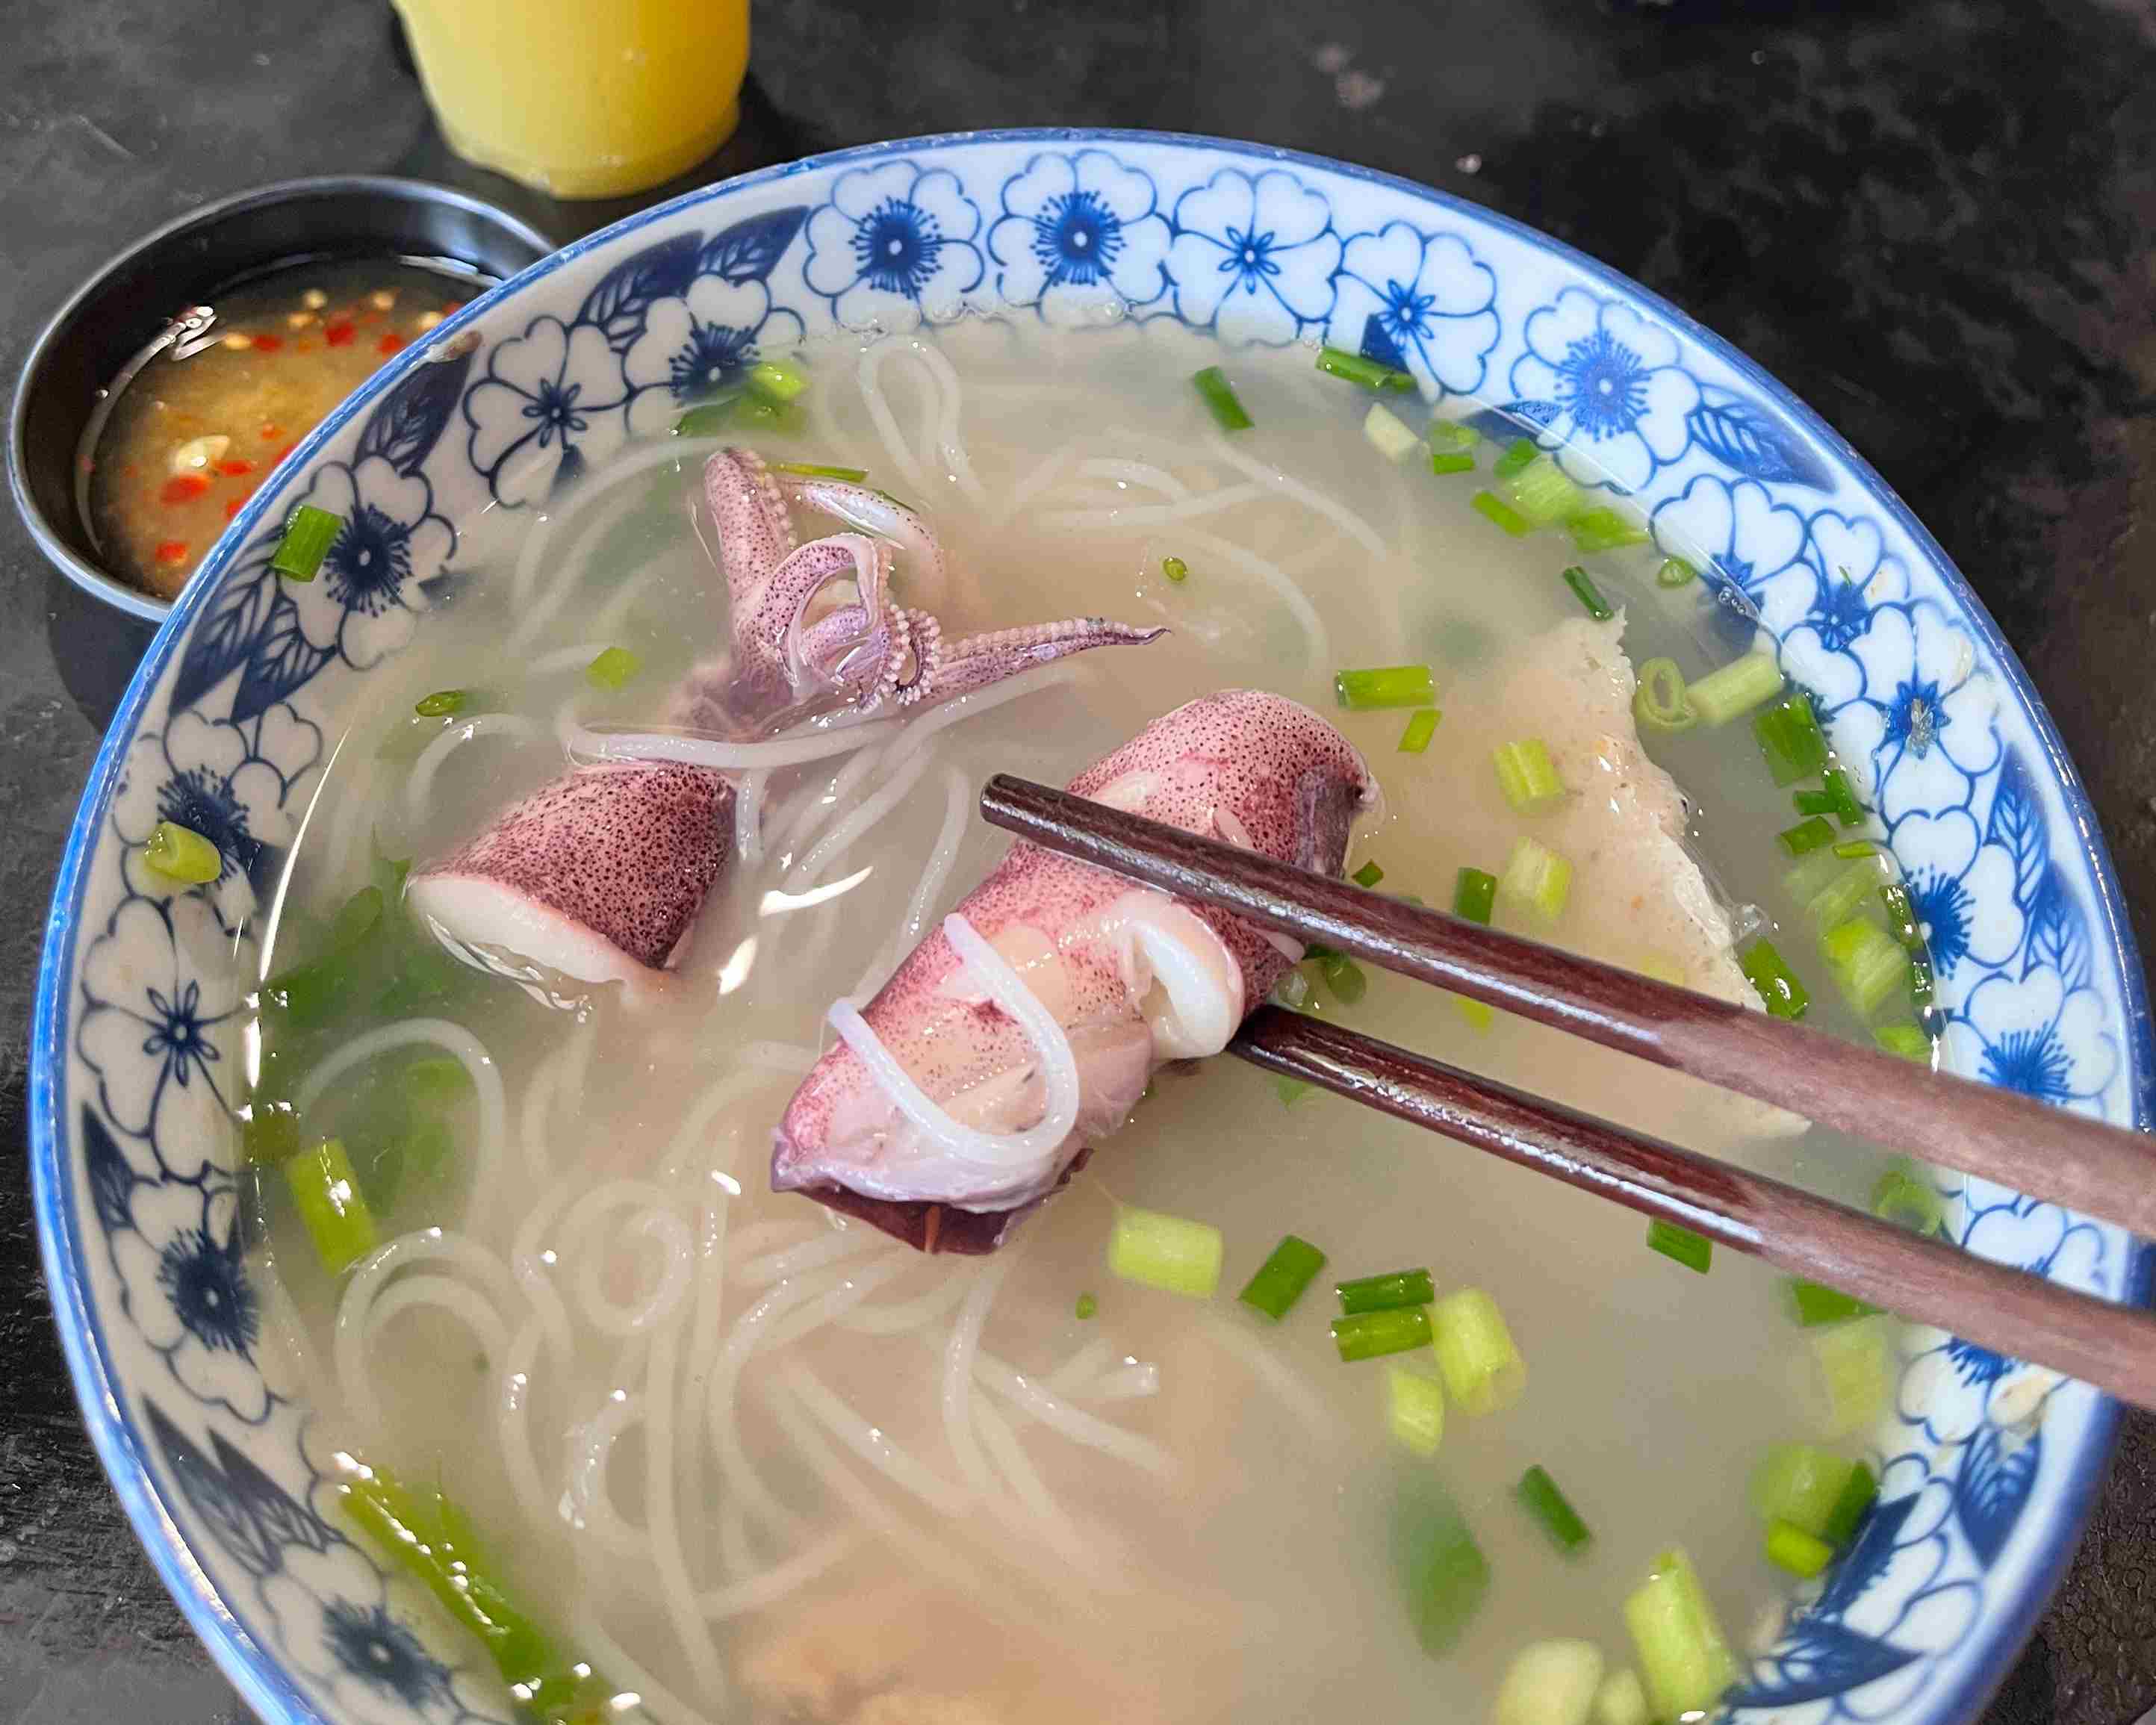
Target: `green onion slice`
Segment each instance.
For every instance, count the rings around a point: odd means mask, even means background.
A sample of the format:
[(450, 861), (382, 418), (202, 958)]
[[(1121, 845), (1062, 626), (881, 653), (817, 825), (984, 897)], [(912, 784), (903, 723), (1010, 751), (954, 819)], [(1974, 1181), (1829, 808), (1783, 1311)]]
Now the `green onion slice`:
[(1430, 1314), (1425, 1307), (1409, 1307), (1348, 1315), (1333, 1320), (1329, 1328), (1340, 1359), (1349, 1363), (1430, 1345), (1432, 1337)]
[(1341, 1312), (1345, 1315), (1428, 1305), (1434, 1300), (1434, 1283), (1427, 1268), (1416, 1268), (1343, 1281), (1335, 1286)]
[(218, 879), (223, 870), (223, 857), (219, 847), (207, 837), (186, 826), (167, 820), (158, 821), (141, 849), (143, 861), (153, 872), (176, 882), (191, 886), (208, 884)]
[(1413, 389), (1414, 379), (1409, 374), (1362, 355), (1327, 346), (1321, 347), (1315, 366), (1327, 374), (1374, 390), (1402, 393)]
[(1802, 1017), (1809, 1005), (1809, 993), (1769, 939), (1758, 939), (1739, 952), (1739, 964), (1770, 1014), (1790, 1021)]
[(1849, 1294), (1820, 1283), (1800, 1278), (1789, 1278), (1785, 1284), (1795, 1320), (1801, 1327), (1810, 1328), (1874, 1314), (1881, 1309)]
[(1673, 733), (1692, 726), (1697, 717), (1690, 702), (1684, 677), (1673, 659), (1658, 656), (1640, 665), (1633, 700), (1634, 716), (1644, 730)]
[(1493, 493), (1486, 490), (1476, 491), (1471, 500), (1471, 507), (1512, 536), (1522, 538), (1532, 531), (1532, 524)]
[(1434, 679), (1429, 665), (1408, 665), (1337, 671), (1334, 680), (1337, 701), (1343, 708), (1353, 711), (1425, 706), (1435, 701)]
[(1753, 716), (1753, 732), (1777, 786), (1786, 786), (1823, 771), (1827, 763), (1829, 752), (1826, 739), (1817, 721), (1808, 696), (1798, 691), (1787, 695)]
[(1163, 1213), (1125, 1205), (1118, 1212), (1107, 1250), (1107, 1268), (1120, 1278), (1193, 1297), (1209, 1298), (1217, 1286), (1223, 1255), (1223, 1238), (1218, 1227)]
[(1435, 707), (1425, 707), (1412, 715), (1404, 728), (1397, 752), (1417, 754), (1425, 752), (1438, 728), (1442, 716)]
[(1688, 584), (1697, 578), (1698, 570), (1686, 560), (1671, 556), (1665, 559), (1657, 567), (1656, 578), (1658, 585), (1665, 588), (1675, 589)]
[(1702, 722), (1715, 727), (1752, 710), (1781, 691), (1784, 678), (1773, 655), (1753, 652), (1688, 684), (1687, 696), (1691, 708)]
[(1493, 762), (1502, 793), (1514, 811), (1522, 814), (1537, 814), (1548, 810), (1563, 799), (1566, 789), (1553, 766), (1546, 744), (1538, 737), (1531, 737), (1502, 742), (1493, 752)]
[(1445, 475), (1473, 471), (1476, 465), (1473, 454), (1465, 451), (1432, 450), (1429, 458), (1430, 470), (1435, 475)]
[(1434, 1378), (1395, 1364), (1387, 1368), (1388, 1424), (1393, 1434), (1410, 1452), (1424, 1458), (1435, 1454), (1441, 1443), (1444, 1428), (1445, 1402), (1442, 1384)]
[(336, 540), (345, 524), (343, 517), (311, 505), (300, 504), (292, 512), (269, 567), (274, 572), (295, 582), (308, 582), (315, 579), (322, 561)]
[(1491, 922), (1498, 883), (1495, 875), (1473, 867), (1462, 867), (1456, 873), (1452, 915), (1486, 927)]
[(586, 680), (594, 687), (611, 691), (619, 691), (635, 677), (641, 670), (641, 660), (634, 652), (619, 646), (611, 646), (603, 649), (585, 669)]
[(1650, 1221), (1646, 1240), (1650, 1249), (1699, 1274), (1707, 1274), (1712, 1267), (1712, 1242), (1705, 1236), (1683, 1226), (1656, 1218)]
[(374, 1220), (341, 1141), (329, 1137), (284, 1163), (284, 1172), (294, 1203), (324, 1267), (333, 1275), (341, 1274), (375, 1248), (377, 1238)]
[(1522, 437), (1511, 442), (1497, 458), (1493, 466), (1493, 475), (1501, 480), (1509, 480), (1523, 472), (1542, 454), (1538, 445), (1532, 437)]
[(1169, 555), (1162, 559), (1162, 569), (1164, 578), (1171, 583), (1182, 583), (1188, 578), (1188, 567), (1187, 562), (1179, 557)]
[(1296, 1303), (1327, 1262), (1326, 1255), (1312, 1243), (1291, 1234), (1285, 1235), (1240, 1293), (1240, 1301), (1277, 1322)]
[(768, 402), (783, 406), (794, 402), (808, 387), (809, 379), (804, 369), (788, 359), (760, 361), (748, 368), (744, 380), (749, 390)]
[(1832, 844), (1835, 829), (1831, 823), (1822, 815), (1814, 815), (1778, 834), (1778, 840), (1787, 855), (1798, 857)]
[(1232, 433), (1251, 428), (1254, 424), (1221, 368), (1216, 366), (1206, 367), (1194, 374), (1192, 381), (1221, 430)]
[(852, 467), (811, 463), (774, 460), (767, 464), (772, 470), (803, 477), (829, 480), (844, 483), (859, 484), (866, 480), (868, 475), (867, 470)]
[(1448, 1393), (1470, 1416), (1481, 1417), (1512, 1405), (1524, 1391), (1527, 1369), (1495, 1300), (1481, 1288), (1468, 1287), (1447, 1295), (1430, 1308), (1434, 1344)]
[(1591, 1543), (1591, 1532), (1545, 1468), (1537, 1463), (1526, 1470), (1515, 1489), (1517, 1497), (1560, 1551), (1571, 1555)]
[(1636, 520), (1614, 508), (1598, 506), (1571, 516), (1566, 523), (1576, 550), (1590, 554), (1645, 543), (1650, 536)]
[(1384, 871), (1373, 860), (1359, 867), (1348, 877), (1358, 885), (1366, 889), (1374, 888), (1385, 878)]
[(1828, 1543), (1784, 1520), (1771, 1522), (1764, 1537), (1763, 1549), (1767, 1560), (1791, 1575), (1809, 1580), (1822, 1573), (1832, 1561), (1835, 1548)]
[(1607, 621), (1614, 618), (1616, 614), (1583, 567), (1573, 564), (1562, 571), (1562, 578), (1593, 620)]

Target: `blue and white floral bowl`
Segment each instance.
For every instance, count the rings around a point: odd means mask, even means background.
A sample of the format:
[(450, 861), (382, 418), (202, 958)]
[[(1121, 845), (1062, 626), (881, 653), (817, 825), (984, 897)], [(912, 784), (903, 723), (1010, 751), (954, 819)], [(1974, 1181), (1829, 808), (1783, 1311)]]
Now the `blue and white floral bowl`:
[[(983, 134), (872, 146), (764, 172), (642, 213), (544, 262), (477, 302), (372, 380), (311, 435), (220, 542), (157, 639), (116, 720), (82, 803), (53, 904), (34, 1030), (32, 1147), (46, 1268), (79, 1395), (100, 1454), (159, 1571), (234, 1681), (266, 1720), (404, 1724), (499, 1716), (488, 1678), (330, 1519), (305, 1407), (245, 1262), (233, 1179), (243, 1002), (262, 901), (322, 770), (332, 717), (414, 633), (489, 509), (521, 510), (765, 352), (840, 325), (897, 330), (989, 306), (1082, 325), (1109, 300), (1241, 344), (1327, 341), (1406, 368), (1429, 397), (1472, 393), (1538, 427), (1578, 480), (1636, 496), (1661, 539), (1747, 596), (1867, 781), (1931, 932), (1953, 1068), (2108, 1119), (2148, 1126), (2153, 1051), (2139, 969), (2090, 805), (2025, 675), (1943, 553), (1876, 475), (1815, 417), (1739, 355), (1639, 287), (1531, 231), (1415, 185), (1280, 151), (1142, 133)], [(1941, 1722), (1965, 1719), (2003, 1675), (2066, 1563), (2102, 1472), (2117, 1409), (2092, 1392), (1935, 1332), (1909, 1338), (1895, 1416), (1875, 1435), (1885, 1489), (1864, 1536), (1732, 1696), (1738, 1720)], [(2145, 1298), (2150, 1255), (2119, 1232), (1979, 1183), (1953, 1183), (1952, 1228), (1971, 1249), (2111, 1297)], [(175, 896), (139, 870), (132, 849), (164, 817), (216, 839), (226, 865), (218, 882)], [(280, 521), (305, 500), (350, 521), (313, 584), (290, 586), (268, 571)]]

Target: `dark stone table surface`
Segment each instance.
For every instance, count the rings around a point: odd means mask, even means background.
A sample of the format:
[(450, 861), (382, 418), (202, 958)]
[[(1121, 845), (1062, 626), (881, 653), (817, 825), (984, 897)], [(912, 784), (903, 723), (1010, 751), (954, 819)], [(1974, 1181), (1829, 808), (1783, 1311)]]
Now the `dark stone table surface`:
[[(2145, 947), (2156, 927), (2156, 0), (1342, 0), (1330, 7), (1129, 0), (760, 0), (742, 131), (684, 186), (831, 146), (944, 130), (1054, 122), (1187, 129), (1306, 148), (1424, 180), (1541, 227), (1644, 281), (1750, 352), (1838, 426), (1914, 507), (1963, 567), (2030, 670), (2089, 783)], [(23, 1163), (25, 1035), (46, 897), (82, 779), (147, 632), (80, 596), (45, 568), (11, 512), (0, 521), (0, 1142), (10, 1148), (0, 1173), (0, 1718), (67, 1725), (128, 1718), (193, 1725), (245, 1718), (142, 1558), (80, 1428), (38, 1272)], [(212, 198), (275, 178), (334, 171), (403, 172), (465, 185), (566, 240), (629, 206), (550, 204), (446, 156), (380, 0), (298, 7), (213, 0), (10, 0), (0, 49), (0, 375), (11, 378), (37, 326), (89, 268), (142, 231)], [(1986, 1716), (1987, 1725), (2128, 1725), (2156, 1699), (2156, 1420), (2130, 1418), (2095, 1523), (2051, 1613)]]

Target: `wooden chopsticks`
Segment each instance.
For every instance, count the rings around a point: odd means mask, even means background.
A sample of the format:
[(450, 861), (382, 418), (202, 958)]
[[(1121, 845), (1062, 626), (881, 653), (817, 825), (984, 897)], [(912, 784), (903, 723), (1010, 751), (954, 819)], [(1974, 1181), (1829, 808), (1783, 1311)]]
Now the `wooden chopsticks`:
[[(2156, 1234), (2156, 1147), (2143, 1137), (1725, 1003), (1409, 904), (1030, 782), (998, 774), (983, 790), (983, 816), (1032, 842), (1152, 886), (1783, 1107), (1815, 1121), (2148, 1234)], [(1250, 1018), (1230, 1050), (1243, 1057), (1691, 1229), (1724, 1245), (2015, 1357), (2048, 1365), (2144, 1407), (2156, 1408), (2156, 1318), (1984, 1260), (1787, 1184), (1640, 1135), (1326, 1022), (1265, 1007)]]

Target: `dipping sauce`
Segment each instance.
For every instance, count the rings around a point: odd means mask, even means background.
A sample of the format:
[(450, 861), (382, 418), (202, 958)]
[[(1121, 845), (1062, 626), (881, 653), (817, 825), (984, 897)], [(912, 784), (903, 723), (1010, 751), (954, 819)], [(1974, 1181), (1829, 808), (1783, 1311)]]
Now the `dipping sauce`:
[(110, 572), (162, 598), (176, 596), (207, 551), (280, 459), (388, 358), (440, 322), (486, 285), (481, 279), (392, 260), (296, 265), (215, 296), (216, 319), (208, 343), (183, 360), (157, 355), (125, 385), (97, 439), (88, 477), (87, 523)]

